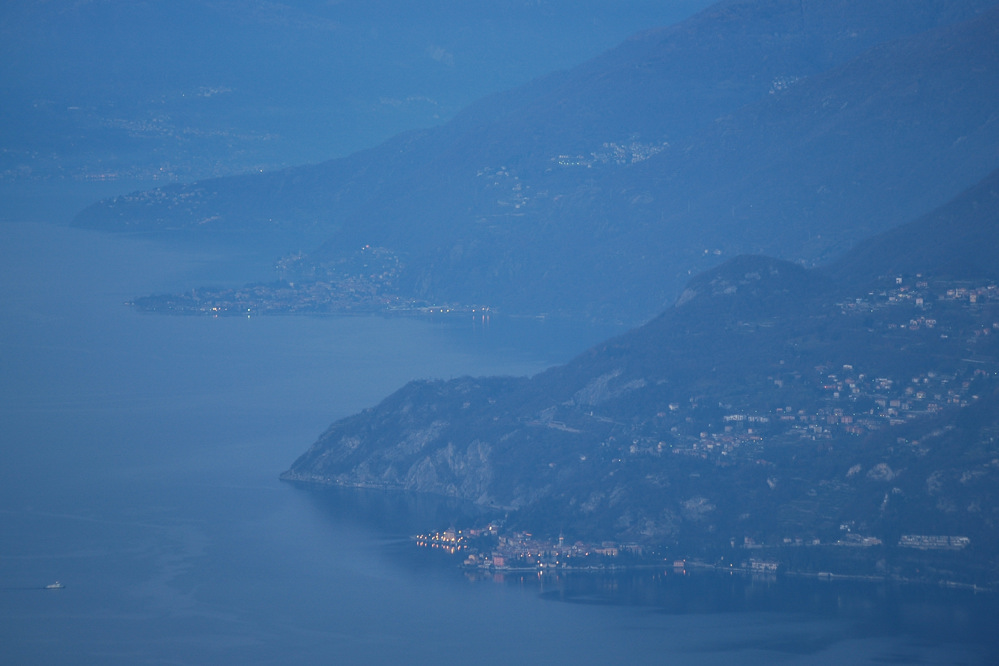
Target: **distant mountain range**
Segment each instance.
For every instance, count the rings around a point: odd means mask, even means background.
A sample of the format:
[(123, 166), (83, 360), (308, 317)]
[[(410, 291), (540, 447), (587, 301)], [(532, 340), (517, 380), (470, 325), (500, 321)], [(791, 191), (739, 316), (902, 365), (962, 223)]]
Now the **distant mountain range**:
[(498, 0), (473, 3), (433, 0), (402, 4), (396, 0), (281, 0), (174, 0), (167, 2), (13, 2), (0, 3), (0, 184), (54, 183), (78, 181), (109, 183), (111, 188), (150, 186), (279, 168), (340, 157), (381, 142), (402, 131), (441, 124), (477, 98), (588, 59), (649, 24), (674, 22), (710, 4), (710, 0)]
[(999, 230), (999, 170), (934, 212), (859, 244), (835, 263), (815, 270), (764, 256), (741, 255), (691, 279), (674, 305), (652, 321), (532, 378), (475, 378), (412, 382), (377, 406), (335, 423), (282, 477), (293, 481), (433, 493), (467, 500), (506, 516), (507, 526), (550, 538), (610, 540), (663, 547), (669, 556), (731, 562), (755, 558), (793, 570), (926, 578), (984, 584), (999, 582)]
[[(440, 303), (461, 307), (485, 305), (510, 313), (546, 313), (643, 322), (674, 300), (690, 276), (739, 254), (762, 253), (807, 266), (830, 261), (856, 242), (938, 207), (999, 166), (999, 12), (993, 0), (865, 2), (858, 0), (726, 0), (677, 25), (642, 33), (593, 61), (476, 103), (440, 128), (401, 135), (376, 148), (322, 164), (257, 175), (218, 179), (130, 194), (99, 203), (81, 212), (75, 224), (99, 229), (229, 234), (288, 249), (292, 243), (273, 240), (284, 235), (311, 239), (306, 253), (282, 258), (281, 302), (293, 309), (316, 293), (334, 294), (313, 307), (335, 311), (361, 294), (374, 307)], [(159, 309), (224, 309), (235, 300), (228, 295), (199, 297)], [(265, 288), (257, 297), (263, 311), (279, 300)], [(361, 253), (376, 250), (378, 272), (370, 270)]]

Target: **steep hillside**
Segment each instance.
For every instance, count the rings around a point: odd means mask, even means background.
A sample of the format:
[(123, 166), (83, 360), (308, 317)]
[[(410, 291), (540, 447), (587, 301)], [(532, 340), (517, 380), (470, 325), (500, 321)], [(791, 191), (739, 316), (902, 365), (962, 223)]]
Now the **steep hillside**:
[[(735, 544), (759, 546), (791, 567), (838, 566), (863, 573), (912, 572), (912, 567), (942, 567), (963, 580), (999, 581), (999, 298), (994, 263), (979, 271), (968, 258), (999, 247), (999, 208), (995, 194), (998, 172), (942, 209), (868, 243), (822, 271), (759, 256), (741, 256), (691, 280), (676, 305), (652, 321), (533, 378), (494, 378), (412, 383), (375, 408), (336, 423), (283, 476), (288, 480), (444, 494), (508, 512), (509, 525), (540, 535), (637, 542), (683, 554), (719, 554)], [(921, 537), (962, 537), (939, 552)], [(951, 216), (957, 211), (981, 213), (965, 223)], [(934, 243), (932, 239), (949, 234), (949, 243)], [(961, 275), (944, 269), (963, 265)]]
[[(82, 211), (76, 223), (104, 229), (210, 231), (265, 237), (280, 229), (327, 239), (321, 248), (285, 264), (287, 282), (326, 282), (339, 289), (349, 280), (366, 279), (376, 305), (430, 303), (494, 306), (509, 312), (545, 312), (643, 320), (672, 301), (690, 275), (738, 253), (764, 253), (806, 263), (834, 256), (859, 239), (912, 218), (946, 201), (993, 169), (999, 149), (999, 127), (992, 115), (999, 89), (999, 11), (980, 11), (993, 3), (932, 1), (887, 3), (732, 0), (717, 5), (676, 26), (644, 33), (589, 63), (477, 103), (441, 128), (400, 136), (379, 147), (341, 160), (269, 174), (208, 181), (119, 197)], [(390, 281), (342, 271), (363, 247), (377, 248), (399, 268)], [(204, 309), (208, 298), (163, 309)], [(225, 310), (229, 303), (219, 296), (211, 307)], [(342, 299), (329, 298), (328, 307), (335, 311)]]

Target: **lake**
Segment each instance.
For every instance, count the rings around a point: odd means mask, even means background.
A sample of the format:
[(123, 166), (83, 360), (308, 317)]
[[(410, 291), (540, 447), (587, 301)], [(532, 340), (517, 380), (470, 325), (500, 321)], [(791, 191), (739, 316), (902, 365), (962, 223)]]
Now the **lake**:
[[(175, 317), (139, 314), (123, 304), (130, 297), (206, 284), (270, 278), (267, 257), (84, 232), (43, 220), (8, 219), (0, 227), (0, 654), (6, 664), (424, 663), (463, 660), (475, 663), (670, 663), (685, 664), (996, 663), (999, 652), (994, 626), (999, 604), (993, 596), (959, 590), (789, 578), (757, 579), (720, 575), (677, 575), (669, 568), (587, 576), (468, 578), (448, 557), (417, 550), (407, 538), (418, 529), (440, 529), (464, 509), (439, 500), (365, 491), (311, 491), (276, 480), (332, 421), (373, 405), (411, 379), (476, 374), (532, 374), (570, 357), (620, 329), (527, 319), (335, 317)], [(64, 589), (43, 589), (57, 579)]]

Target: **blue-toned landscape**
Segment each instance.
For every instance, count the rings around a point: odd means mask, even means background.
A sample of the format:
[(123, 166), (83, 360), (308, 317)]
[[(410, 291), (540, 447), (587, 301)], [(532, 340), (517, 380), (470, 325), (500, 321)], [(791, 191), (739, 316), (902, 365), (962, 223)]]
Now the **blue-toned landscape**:
[[(374, 491), (305, 492), (276, 478), (332, 418), (367, 407), (412, 378), (534, 373), (610, 333), (597, 328), (549, 328), (536, 322), (507, 322), (485, 329), (470, 323), (373, 317), (309, 317), (209, 318), (148, 316), (121, 306), (133, 289), (197, 279), (210, 256), (178, 253), (140, 242), (32, 223), (3, 225), (3, 423), (1, 642), (5, 659), (14, 663), (302, 663), (337, 658), (352, 663), (434, 662), (443, 648), (485, 663), (569, 659), (584, 663), (621, 659), (683, 663), (873, 663), (888, 658), (917, 663), (986, 663), (997, 654), (990, 622), (997, 609), (994, 595), (922, 585), (677, 573), (670, 562), (659, 567), (614, 573), (510, 573), (467, 579), (453, 557), (414, 547), (410, 535), (462, 521), (470, 509), (430, 497)], [(43, 589), (58, 580), (64, 589)]]
[(992, 0), (628, 2), (503, 1), (480, 7), (447, 2), (11, 2), (0, 11), (0, 424), (0, 656), (5, 663), (430, 663), (459, 658), (480, 663), (995, 663), (999, 570), (999, 122), (999, 8)]

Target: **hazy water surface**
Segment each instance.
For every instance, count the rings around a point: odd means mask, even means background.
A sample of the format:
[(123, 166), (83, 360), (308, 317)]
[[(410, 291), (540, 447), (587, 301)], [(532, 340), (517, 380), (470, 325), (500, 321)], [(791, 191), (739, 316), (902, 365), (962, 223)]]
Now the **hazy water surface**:
[[(374, 493), (310, 492), (277, 481), (277, 477), (333, 420), (374, 404), (410, 379), (478, 374), (529, 374), (566, 359), (614, 330), (534, 321), (344, 317), (199, 318), (140, 315), (122, 304), (137, 294), (192, 286), (206, 279), (260, 279), (267, 262), (252, 256), (228, 258), (215, 249), (190, 250), (36, 223), (5, 223), (0, 226), (0, 657), (4, 663), (428, 663), (439, 661), (554, 663), (986, 663), (997, 654), (988, 630), (996, 609), (995, 600), (962, 592), (709, 577), (686, 579), (655, 571), (609, 577), (517, 578), (471, 581), (445, 561), (411, 551), (406, 536), (424, 523), (447, 520), (462, 509), (440, 502)], [(55, 592), (42, 589), (56, 579), (67, 586)]]

